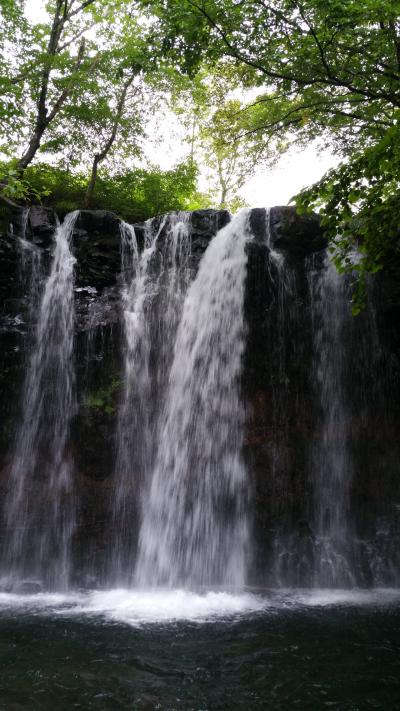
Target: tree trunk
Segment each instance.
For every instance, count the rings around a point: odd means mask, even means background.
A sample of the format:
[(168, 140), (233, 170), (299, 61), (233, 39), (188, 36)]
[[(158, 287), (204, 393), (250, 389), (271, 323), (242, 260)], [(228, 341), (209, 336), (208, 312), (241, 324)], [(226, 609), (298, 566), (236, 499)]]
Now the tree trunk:
[(19, 160), (17, 164), (17, 170), (21, 175), (24, 171), (32, 161), (34, 157), (40, 146), (42, 137), (44, 132), (46, 128), (45, 124), (42, 129), (37, 127), (31, 138), (27, 149)]
[[(52, 108), (48, 107), (48, 91), (52, 68), (51, 62), (46, 65), (42, 71), (40, 89), (37, 105), (37, 111), (34, 129), (30, 139), (28, 147), (17, 163), (17, 170), (21, 175), (32, 161), (40, 147), (42, 138), (49, 125), (61, 109), (69, 95), (73, 84), (73, 73), (80, 67), (85, 51), (85, 41), (83, 37), (80, 43), (76, 62), (69, 82), (55, 101)], [(71, 16), (76, 14), (95, 0), (87, 0), (68, 16), (68, 0), (57, 0), (48, 44), (46, 60), (54, 58), (60, 50), (60, 41), (65, 24)], [(95, 67), (96, 59), (91, 66)]]
[(221, 190), (221, 192), (219, 204), (219, 209), (222, 210), (226, 208), (226, 199), (227, 191), (225, 186), (223, 186)]
[(128, 90), (134, 79), (140, 70), (140, 66), (133, 69), (132, 74), (124, 82), (120, 98), (118, 102), (115, 116), (110, 136), (106, 142), (103, 149), (95, 155), (92, 166), (91, 174), (85, 195), (84, 202), (84, 208), (89, 208), (92, 200), (96, 182), (99, 164), (106, 158), (115, 141), (118, 132), (118, 128), (122, 117)]
[(92, 199), (95, 186), (97, 178), (98, 167), (100, 160), (99, 156), (97, 153), (93, 161), (90, 179), (87, 187), (83, 204), (84, 208), (87, 209), (91, 206)]

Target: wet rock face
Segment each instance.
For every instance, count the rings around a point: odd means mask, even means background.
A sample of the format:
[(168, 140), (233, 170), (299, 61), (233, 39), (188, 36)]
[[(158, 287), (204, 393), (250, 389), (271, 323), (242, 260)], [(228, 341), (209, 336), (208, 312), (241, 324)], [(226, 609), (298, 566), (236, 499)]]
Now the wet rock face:
[(218, 231), (228, 224), (231, 218), (230, 213), (226, 210), (201, 209), (203, 210), (192, 211), (190, 221), (194, 240), (198, 237), (213, 235)]
[(115, 285), (120, 269), (120, 220), (113, 212), (101, 211), (81, 210), (77, 219), (73, 234), (73, 252), (76, 259), (75, 283), (77, 288), (88, 287), (95, 288), (99, 293), (106, 287)]
[(54, 233), (58, 223), (58, 219), (56, 214), (52, 209), (41, 206), (33, 206), (28, 209), (15, 209), (11, 212), (8, 226), (8, 230), (12, 235), (24, 237), (32, 243), (48, 250), (52, 246)]
[(327, 243), (322, 230), (318, 216), (314, 214), (310, 215), (300, 215), (296, 212), (296, 208), (291, 206), (275, 207), (270, 209), (269, 220), (270, 238), (272, 247), (292, 256), (301, 258), (325, 248)]
[[(204, 209), (190, 212), (191, 250), (195, 263), (199, 259), (207, 247), (210, 241), (215, 234), (231, 220), (230, 213), (226, 210)], [(157, 248), (163, 254), (165, 242), (168, 232), (168, 224), (163, 224), (165, 220), (165, 215), (156, 216), (152, 221), (152, 230), (159, 233), (157, 241)], [(145, 223), (139, 223), (133, 225), (138, 243), (139, 249), (143, 250), (145, 239)], [(181, 213), (184, 216), (189, 213)]]
[[(265, 582), (276, 531), (298, 531), (298, 537), (307, 542), (309, 537), (310, 502), (309, 455), (315, 424), (311, 371), (312, 343), (309, 296), (307, 281), (307, 257), (316, 252), (315, 262), (322, 266), (320, 251), (327, 245), (317, 216), (298, 216), (293, 207), (276, 207), (267, 212), (263, 207), (251, 210), (250, 222), (254, 238), (246, 246), (248, 260), (245, 302), (247, 345), (244, 357), (243, 394), (248, 414), (244, 453), (253, 487), (254, 533), (254, 580)], [(122, 341), (120, 287), (120, 219), (113, 212), (84, 210), (80, 212), (73, 235), (73, 251), (76, 258), (76, 330), (75, 353), (79, 407), (72, 426), (71, 455), (74, 461), (81, 508), (79, 529), (83, 539), (90, 538), (100, 551), (105, 536), (115, 457), (116, 417), (122, 390)], [(50, 209), (31, 207), (27, 220), (22, 211), (13, 212), (0, 238), (0, 416), (2, 423), (0, 438), (0, 490), (5, 486), (8, 456), (17, 421), (21, 389), (34, 326), (27, 302), (29, 284), (21, 278), (21, 254), (18, 237), (23, 235), (44, 253), (43, 274), (48, 274), (57, 218)], [(376, 513), (390, 511), (398, 493), (397, 455), (400, 436), (400, 413), (394, 397), (399, 391), (398, 372), (394, 366), (393, 390), (389, 410), (374, 419), (369, 412), (353, 413), (349, 427), (360, 430), (355, 440), (354, 510), (367, 529)], [(399, 269), (394, 262), (379, 277), (376, 316), (380, 337), (396, 361), (400, 356), (398, 317), (400, 312)], [(192, 265), (194, 273), (211, 239), (231, 219), (228, 211), (200, 210), (190, 214), (192, 242)], [(284, 254), (290, 268), (286, 270), (284, 279), (269, 247)], [(162, 263), (163, 247), (167, 231), (162, 228), (158, 240), (158, 264)], [(145, 225), (134, 225), (140, 250), (144, 247)], [(154, 219), (153, 230), (163, 227), (161, 216)], [(361, 339), (354, 338), (354, 349), (358, 348)]]
[(29, 210), (27, 225), (28, 233), (34, 243), (40, 246), (48, 246), (52, 244), (52, 240), (58, 221), (56, 214), (52, 209), (39, 206), (32, 206)]
[(250, 213), (250, 217), (249, 221), (251, 230), (255, 240), (260, 243), (265, 244), (268, 240), (268, 226), (269, 216), (268, 211), (264, 208), (253, 208)]

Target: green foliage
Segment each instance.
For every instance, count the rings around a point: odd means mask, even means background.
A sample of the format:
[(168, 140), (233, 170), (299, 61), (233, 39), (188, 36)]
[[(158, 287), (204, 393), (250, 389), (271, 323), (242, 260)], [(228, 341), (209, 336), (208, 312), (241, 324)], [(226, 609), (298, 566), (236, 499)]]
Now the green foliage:
[(99, 178), (93, 201), (93, 206), (100, 207), (106, 205), (111, 206), (114, 211), (128, 221), (132, 222), (144, 220), (154, 215), (176, 210), (186, 210), (204, 207), (203, 197), (197, 192), (197, 168), (193, 161), (179, 164), (170, 170), (162, 171), (154, 165), (148, 169), (135, 169), (106, 180)]
[(114, 415), (117, 407), (117, 396), (122, 384), (120, 379), (113, 377), (106, 388), (99, 389), (89, 394), (84, 403), (85, 408), (96, 413), (104, 413), (108, 415)]
[[(194, 209), (205, 206), (204, 199), (196, 190), (197, 166), (192, 162), (179, 164), (169, 171), (162, 171), (156, 166), (131, 170), (111, 177), (105, 172), (101, 173), (96, 186), (93, 202), (93, 208), (112, 210), (129, 222), (141, 221), (155, 215), (175, 210), (183, 210)], [(14, 199), (18, 197), (26, 201), (37, 202), (40, 196), (43, 204), (53, 207), (61, 215), (83, 206), (88, 176), (53, 167), (44, 163), (30, 166), (25, 170), (23, 181), (16, 179), (19, 185), (23, 182), (23, 192), (13, 195)], [(6, 188), (11, 190), (13, 183), (9, 182)], [(7, 171), (7, 165), (2, 167)]]
[[(352, 156), (349, 160), (330, 172), (318, 183), (300, 194), (296, 200), (299, 210), (320, 210), (322, 222), (327, 232), (336, 265), (339, 271), (358, 275), (353, 300), (353, 313), (358, 314), (364, 305), (366, 275), (375, 273), (384, 267), (386, 257), (391, 253), (396, 252), (400, 255), (400, 124), (394, 124), (379, 142)], [(356, 249), (358, 258), (353, 258)]]
[[(304, 144), (318, 137), (346, 161), (298, 198), (299, 209), (319, 209), (339, 268), (359, 274), (354, 310), (361, 308), (364, 277), (384, 267), (386, 254), (397, 247), (399, 208), (400, 13), (399, 0), (138, 0), (48, 0), (46, 21), (30, 24), (24, 16), (24, 0), (2, 0), (0, 15), (0, 151), (9, 158), (21, 157), (4, 167), (1, 185), (4, 198), (23, 201), (40, 199), (63, 212), (83, 205), (91, 165), (94, 188), (89, 200), (92, 207), (112, 209), (129, 221), (141, 220), (156, 213), (204, 206), (205, 198), (196, 191), (196, 158), (207, 165), (210, 198), (215, 204), (237, 207), (239, 190), (261, 161), (270, 164), (292, 143)], [(191, 159), (168, 171), (131, 167), (141, 157), (151, 115), (162, 112), (172, 102), (184, 124)], [(252, 100), (245, 105), (232, 90), (252, 89)], [(60, 166), (31, 165), (40, 153)], [(356, 243), (362, 257), (354, 267), (349, 256)]]
[(184, 87), (180, 87), (174, 100), (174, 107), (187, 132), (186, 140), (190, 147), (190, 152), (203, 167), (206, 178), (210, 205), (220, 208), (227, 208), (234, 212), (245, 205), (238, 193), (248, 179), (253, 176), (257, 168), (262, 164), (271, 166), (279, 154), (278, 144), (266, 146), (263, 136), (248, 129), (248, 114), (245, 103), (234, 97), (234, 91), (241, 89), (238, 73), (232, 66), (220, 62), (214, 66), (204, 63), (194, 78)]
[[(233, 63), (243, 85), (260, 88), (260, 94), (255, 103), (254, 129), (264, 132), (294, 130), (310, 137), (328, 129), (346, 151), (367, 136), (373, 137), (393, 121), (393, 112), (399, 105), (399, 64), (400, 56), (399, 23), (400, 10), (398, 0), (293, 0), (278, 0), (261, 2), (257, 0), (186, 0), (159, 0), (165, 26), (174, 18), (180, 22), (181, 40), (189, 42), (193, 25), (209, 24), (205, 51)], [(189, 7), (192, 17), (190, 26), (188, 18)]]
[[(165, 107), (169, 95), (177, 90), (184, 76), (194, 72), (201, 61), (202, 51), (198, 32), (192, 31), (193, 47), (178, 49), (180, 26), (173, 23), (163, 28), (157, 13), (158, 3), (128, 3), (124, 0), (52, 0), (46, 3), (47, 17), (38, 23), (26, 21), (23, 0), (4, 0), (0, 14), (3, 24), (0, 28), (0, 93), (2, 100), (0, 111), (0, 152), (11, 158), (18, 156), (15, 175), (4, 176), (2, 187), (4, 198), (11, 194), (21, 200), (31, 197), (44, 176), (54, 196), (58, 189), (55, 173), (45, 175), (43, 169), (33, 175), (33, 184), (21, 175), (40, 154), (56, 156), (63, 168), (83, 173), (92, 168), (86, 198), (87, 206), (102, 203), (114, 192), (107, 178), (93, 191), (100, 169), (120, 174), (118, 180), (126, 195), (130, 190), (131, 170), (124, 181), (121, 175), (124, 165), (132, 166), (132, 159), (142, 159), (147, 124), (151, 116)], [(169, 177), (152, 168), (151, 171), (137, 171), (133, 176), (138, 183), (136, 202), (139, 212), (146, 212), (149, 199), (161, 209), (171, 202), (169, 180), (178, 185), (177, 205), (187, 204), (187, 195), (193, 194), (192, 175), (187, 169), (183, 177), (189, 185), (180, 187), (182, 171), (172, 171)], [(71, 199), (81, 192), (80, 177), (68, 173), (66, 194), (58, 200), (64, 207), (71, 206)]]
[[(347, 160), (297, 199), (299, 208), (319, 208), (339, 269), (359, 275), (354, 300), (354, 313), (362, 308), (366, 274), (380, 270), (385, 265), (385, 256), (393, 249), (398, 249), (400, 188), (399, 179), (400, 134), (399, 130), (400, 88), (400, 6), (398, 0), (268, 0), (187, 0), (182, 4), (181, 33), (189, 40), (187, 9), (191, 8), (193, 23), (208, 24), (207, 52), (234, 63), (245, 87), (259, 87), (260, 93), (248, 108), (248, 131), (264, 137), (266, 141), (281, 140), (283, 147), (291, 142), (303, 144), (318, 137)], [(167, 25), (173, 12), (179, 17), (179, 1), (159, 1), (163, 19)], [(349, 254), (357, 244), (362, 258), (355, 265)]]
[(83, 205), (84, 194), (87, 182), (87, 177), (80, 174), (75, 174), (66, 170), (59, 169), (45, 164), (38, 164), (33, 166), (28, 167), (24, 174), (28, 176), (30, 184), (34, 186), (39, 193), (47, 196), (42, 200), (46, 205), (51, 206), (58, 212), (62, 214), (78, 208)]
[(16, 160), (13, 161), (0, 163), (0, 178), (1, 194), (12, 201), (26, 201), (30, 200), (39, 202), (50, 193), (49, 188), (44, 186), (38, 191), (26, 175), (22, 176), (16, 166)]

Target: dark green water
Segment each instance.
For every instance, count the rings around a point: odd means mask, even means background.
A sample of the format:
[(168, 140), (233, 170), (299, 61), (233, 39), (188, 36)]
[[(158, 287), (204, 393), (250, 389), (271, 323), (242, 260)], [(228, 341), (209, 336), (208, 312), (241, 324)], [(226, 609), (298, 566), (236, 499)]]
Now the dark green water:
[[(264, 709), (383, 709), (390, 711), (400, 708), (400, 603), (398, 595), (346, 596), (311, 598), (280, 594), (262, 598), (265, 609), (205, 615), (201, 621), (147, 622), (133, 616), (130, 604), (120, 599), (114, 610), (95, 610), (74, 599), (36, 604), (33, 598), (0, 600), (0, 711), (49, 711), (141, 709), (201, 711)], [(157, 611), (157, 601), (150, 604), (153, 616)], [(194, 618), (199, 611), (189, 614), (186, 609), (185, 616)]]

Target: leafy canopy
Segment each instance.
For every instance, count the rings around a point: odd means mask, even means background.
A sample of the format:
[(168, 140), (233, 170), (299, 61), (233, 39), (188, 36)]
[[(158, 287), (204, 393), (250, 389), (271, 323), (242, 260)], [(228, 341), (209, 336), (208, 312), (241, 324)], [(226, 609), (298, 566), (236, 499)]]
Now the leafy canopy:
[[(103, 171), (96, 184), (93, 199), (93, 208), (98, 209), (110, 209), (129, 222), (139, 222), (155, 215), (174, 210), (188, 210), (206, 207), (205, 199), (197, 190), (197, 168), (193, 161), (178, 164), (168, 171), (161, 171), (157, 166), (127, 170), (112, 176)], [(38, 163), (27, 168), (24, 174), (25, 200), (37, 202), (40, 195), (43, 204), (54, 208), (61, 215), (84, 206), (85, 193), (88, 178), (87, 174), (78, 173), (53, 167), (45, 163)], [(0, 170), (7, 170), (7, 166), (0, 163)]]
[[(259, 94), (247, 109), (247, 124), (241, 135), (255, 134), (265, 138), (281, 136), (282, 146), (295, 142), (302, 144), (317, 138), (346, 158), (346, 162), (298, 198), (300, 208), (318, 208), (334, 246), (337, 264), (343, 269), (350, 269), (349, 254), (357, 242), (361, 243), (362, 258), (356, 268), (359, 273), (374, 272), (382, 267), (385, 255), (397, 245), (397, 227), (400, 223), (398, 170), (400, 151), (398, 128), (400, 101), (400, 6), (397, 0), (184, 0), (160, 0), (156, 5), (159, 16), (166, 26), (172, 21), (179, 24), (182, 38), (189, 44), (194, 25), (200, 28), (207, 56), (232, 62), (244, 87), (259, 89)], [(355, 309), (359, 308), (362, 289), (361, 280)]]

